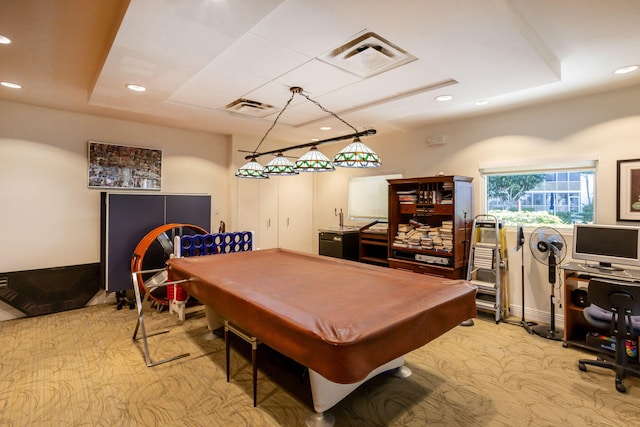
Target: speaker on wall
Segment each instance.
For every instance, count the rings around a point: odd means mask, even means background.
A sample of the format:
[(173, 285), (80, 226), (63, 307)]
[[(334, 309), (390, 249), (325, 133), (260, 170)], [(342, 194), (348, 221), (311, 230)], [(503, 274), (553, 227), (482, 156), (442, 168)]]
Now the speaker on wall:
[(427, 137), (427, 145), (430, 146), (439, 145), (443, 145), (447, 143), (448, 139), (446, 135), (435, 135), (433, 136)]

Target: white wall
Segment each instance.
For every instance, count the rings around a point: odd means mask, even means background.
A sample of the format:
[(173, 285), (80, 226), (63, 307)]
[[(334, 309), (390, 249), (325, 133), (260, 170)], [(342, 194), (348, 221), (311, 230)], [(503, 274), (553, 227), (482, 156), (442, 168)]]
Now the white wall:
[[(96, 117), (0, 101), (0, 229), (3, 242), (0, 246), (0, 272), (99, 262), (99, 190), (87, 189), (87, 140), (164, 149), (162, 193), (207, 193), (212, 195), (212, 229), (223, 219), (231, 229), (238, 225), (237, 198), (239, 186), (251, 180), (238, 180), (232, 176), (244, 157), (237, 149), (254, 149), (257, 139), (239, 136), (229, 137)], [(430, 176), (440, 172), (472, 176), (474, 181), (476, 215), (484, 210), (480, 199), (479, 168), (493, 165), (555, 163), (577, 158), (599, 160), (596, 201), (597, 220), (602, 223), (615, 223), (616, 160), (640, 158), (640, 86), (472, 118), (425, 126), (410, 132), (376, 135), (363, 140), (382, 157), (383, 167), (371, 170), (338, 169), (336, 173), (322, 173), (314, 175), (314, 229), (338, 224), (333, 208), (346, 210), (348, 177), (401, 172), (406, 177)], [(527, 249), (525, 263), (527, 277), (526, 314), (534, 320), (548, 320), (549, 292), (545, 268), (535, 263)], [(510, 300), (516, 314), (520, 309), (520, 254), (514, 253), (514, 235), (509, 233), (510, 270)], [(321, 146), (321, 150), (330, 158), (347, 143), (338, 142)], [(446, 135), (449, 142), (441, 146), (427, 146), (426, 139), (438, 135)], [(255, 211), (243, 213), (254, 216), (259, 212), (258, 204)]]
[[(100, 262), (100, 190), (87, 188), (88, 175), (87, 142), (91, 140), (117, 144), (163, 149), (162, 193), (203, 193), (212, 195), (212, 228), (217, 229), (218, 220), (229, 218), (229, 176), (228, 169), (230, 148), (229, 137), (98, 117), (0, 101), (0, 234), (3, 242), (0, 246), (0, 272), (6, 272)], [(0, 305), (0, 318), (3, 309)]]
[[(342, 169), (332, 174), (318, 174), (315, 183), (315, 227), (319, 228), (338, 223), (333, 214), (334, 207), (347, 207), (347, 179), (355, 174), (380, 174), (399, 171), (406, 177), (432, 176), (443, 170), (445, 174), (470, 176), (474, 178), (474, 214), (485, 212), (481, 198), (479, 167), (524, 164), (550, 165), (578, 159), (598, 159), (596, 214), (599, 223), (616, 223), (616, 160), (640, 158), (640, 85), (602, 94), (558, 101), (552, 103), (444, 123), (427, 125), (412, 132), (373, 136), (362, 140), (381, 156), (383, 166), (378, 170), (357, 171)], [(525, 251), (526, 286), (525, 298), (527, 319), (549, 322), (551, 288), (548, 283), (546, 268), (533, 260), (527, 247)], [(515, 236), (512, 231), (508, 234), (509, 246), (509, 292), (514, 314), (521, 315), (520, 254), (515, 252)], [(428, 147), (426, 139), (446, 134), (448, 144)], [(328, 156), (334, 155), (343, 145), (336, 143), (321, 149)], [(571, 236), (566, 234), (567, 244), (571, 244)], [(557, 307), (556, 314), (561, 315), (562, 310)], [(531, 230), (526, 230), (527, 242)]]

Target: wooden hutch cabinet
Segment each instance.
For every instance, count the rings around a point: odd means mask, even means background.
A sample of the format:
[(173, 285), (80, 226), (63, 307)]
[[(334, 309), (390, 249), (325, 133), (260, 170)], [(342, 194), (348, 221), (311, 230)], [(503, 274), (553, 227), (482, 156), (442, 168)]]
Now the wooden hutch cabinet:
[(389, 214), (388, 247), (389, 267), (449, 278), (464, 278), (469, 250), (469, 243), (473, 218), (473, 193), (472, 178), (460, 176), (437, 176), (433, 177), (398, 179), (389, 180)]

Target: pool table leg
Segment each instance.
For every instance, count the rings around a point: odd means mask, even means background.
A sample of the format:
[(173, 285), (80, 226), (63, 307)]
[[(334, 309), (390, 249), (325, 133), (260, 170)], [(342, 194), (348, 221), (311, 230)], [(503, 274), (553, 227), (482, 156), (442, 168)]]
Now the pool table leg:
[(355, 383), (347, 384), (340, 384), (331, 381), (309, 368), (309, 376), (315, 413), (308, 415), (305, 420), (307, 426), (313, 427), (320, 426), (332, 426), (335, 421), (334, 416), (326, 412), (345, 397), (353, 391), (360, 385), (369, 379), (377, 375), (388, 371), (401, 378), (405, 378), (411, 374), (411, 370), (404, 366), (404, 356), (399, 357), (380, 366), (369, 373), (366, 378)]
[(335, 416), (328, 412), (316, 412), (310, 414), (305, 417), (305, 425), (309, 427), (330, 427), (334, 426), (335, 422)]
[(407, 378), (412, 375), (412, 373), (411, 369), (404, 365), (401, 366), (392, 371), (392, 375), (398, 378)]

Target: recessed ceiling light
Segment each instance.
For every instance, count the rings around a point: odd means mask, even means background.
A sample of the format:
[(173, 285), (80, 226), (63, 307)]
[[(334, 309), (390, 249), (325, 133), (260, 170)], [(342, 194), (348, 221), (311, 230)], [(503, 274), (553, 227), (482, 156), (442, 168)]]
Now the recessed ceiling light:
[(436, 100), (442, 102), (449, 101), (454, 98), (450, 95), (440, 95), (435, 98)]
[(615, 70), (614, 73), (615, 74), (625, 74), (638, 70), (639, 66), (637, 65), (632, 65), (623, 67), (620, 68)]
[(18, 89), (22, 88), (22, 86), (18, 84), (15, 83), (2, 81), (1, 83), (0, 81), (0, 85), (7, 87), (7, 88)]
[(487, 105), (490, 102), (486, 100), (479, 100), (474, 102), (474, 105), (479, 106)]
[(0, 34), (0, 44), (10, 44), (11, 42), (11, 40), (7, 37), (3, 35)]
[(319, 128), (321, 129), (319, 130), (326, 131), (331, 130), (332, 128), (328, 126), (323, 126)]
[(128, 84), (125, 86), (129, 89), (133, 91), (142, 92), (146, 91), (146, 88), (143, 86), (135, 84)]

